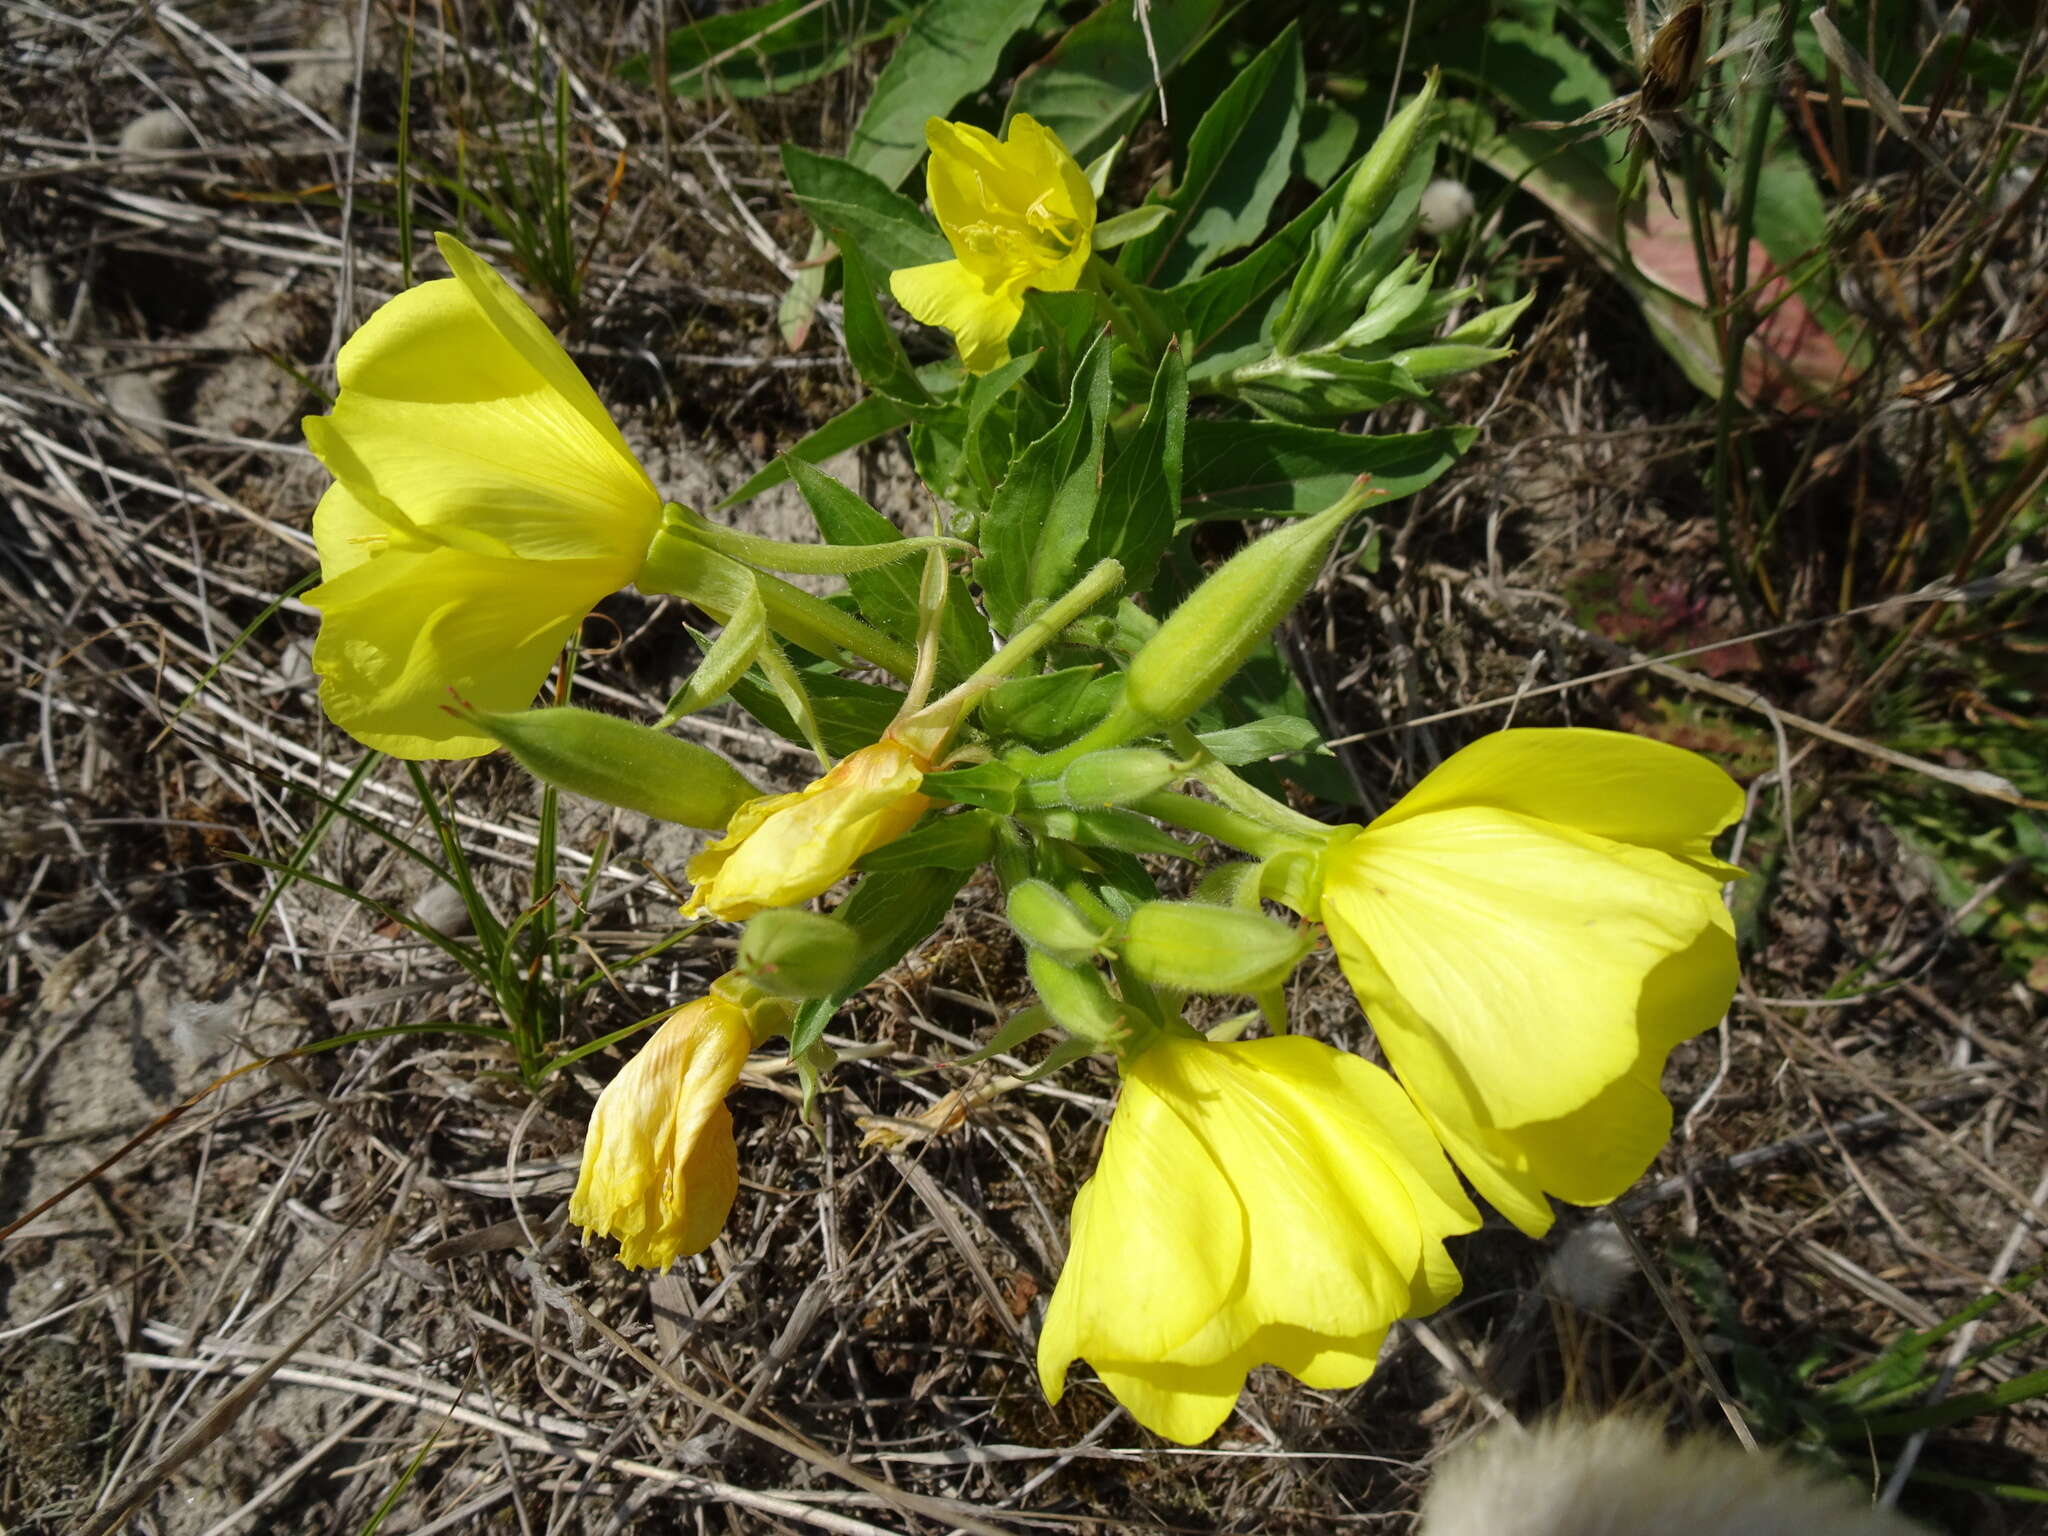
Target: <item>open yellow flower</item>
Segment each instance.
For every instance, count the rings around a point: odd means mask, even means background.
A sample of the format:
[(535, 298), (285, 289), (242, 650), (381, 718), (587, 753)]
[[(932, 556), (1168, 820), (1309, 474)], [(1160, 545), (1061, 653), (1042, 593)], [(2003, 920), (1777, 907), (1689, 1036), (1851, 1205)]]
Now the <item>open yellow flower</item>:
[(927, 763), (899, 741), (886, 739), (855, 751), (799, 792), (755, 798), (736, 811), (725, 835), (692, 858), (686, 871), (695, 886), (684, 913), (737, 921), (767, 909), (794, 905), (821, 894), (840, 880), (863, 855), (905, 833), (933, 802), (919, 791)]
[(1325, 854), (1321, 912), (1346, 975), (1369, 1015), (1388, 1060), (1455, 1161), (1483, 1196), (1531, 1236), (1547, 1230), (1553, 1216), (1546, 1194), (1584, 1205), (1611, 1201), (1644, 1171), (1670, 1134), (1671, 1110), (1659, 1082), (1670, 1049), (1719, 1020), (1737, 983), (1733, 930), (1719, 887), (1738, 873), (1712, 856), (1711, 839), (1741, 813), (1743, 793), (1716, 765), (1675, 747), (1625, 734), (1585, 729), (1517, 729), (1487, 737), (1449, 758), (1384, 815)]
[(407, 758), (462, 758), (489, 752), (497, 743), (443, 711), (452, 690), (488, 714), (528, 706), (559, 650), (595, 602), (632, 582), (661, 523), (661, 498), (582, 375), (539, 319), (490, 267), (450, 236), (437, 241), (455, 276), (422, 284), (383, 304), (345, 344), (336, 360), (340, 390), (332, 413), (304, 421), (307, 443), (335, 478), (313, 517), (324, 581), (305, 597), (323, 616), (313, 658), (324, 708), (337, 725), (364, 744)]
[(737, 1195), (737, 1153), (725, 1098), (737, 1080), (753, 1042), (746, 1010), (714, 995), (695, 1001), (673, 1014), (600, 1094), (587, 1132), (579, 1178), (570, 1202), (569, 1219), (590, 1234), (617, 1238), (620, 1262), (630, 1268), (666, 1269), (678, 1256), (701, 1252), (721, 1231)]
[(1048, 1308), (1037, 1363), (1048, 1400), (1060, 1400), (1069, 1364), (1084, 1358), (1140, 1424), (1182, 1444), (1202, 1442), (1228, 1417), (1253, 1366), (1270, 1362), (1318, 1389), (1354, 1387), (1369, 1375), (1391, 1322), (1437, 1308), (1460, 1288), (1442, 1239), (1477, 1227), (1478, 1217), (1420, 1116), (1389, 1076), (1357, 1057), (1301, 1036), (1221, 1044), (1195, 1038), (1163, 1038), (1130, 1060), (1097, 1170), (1075, 1198), (1069, 1257)]
[(906, 311), (922, 322), (950, 329), (969, 372), (986, 373), (1008, 359), (1007, 339), (1021, 317), (1025, 290), (1066, 291), (1076, 287), (1090, 254), (1097, 205), (1087, 177), (1056, 135), (1024, 113), (1012, 118), (1003, 141), (981, 129), (932, 117), (926, 124), (928, 201), (955, 255), (953, 260), (897, 270), (890, 276), (891, 291)]

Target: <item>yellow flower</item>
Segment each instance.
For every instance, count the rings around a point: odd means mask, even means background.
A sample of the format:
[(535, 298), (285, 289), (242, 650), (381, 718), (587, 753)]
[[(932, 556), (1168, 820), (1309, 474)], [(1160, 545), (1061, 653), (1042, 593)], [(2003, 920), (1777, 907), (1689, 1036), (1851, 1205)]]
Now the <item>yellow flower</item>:
[(578, 1183), (570, 1201), (569, 1219), (590, 1234), (617, 1238), (620, 1261), (629, 1268), (665, 1269), (679, 1256), (701, 1252), (721, 1231), (737, 1194), (737, 1155), (725, 1097), (736, 1082), (753, 1042), (746, 1010), (716, 996), (697, 1000), (673, 1014), (600, 1094), (587, 1133)]
[(367, 745), (407, 758), (462, 758), (493, 750), (496, 742), (443, 711), (451, 690), (489, 714), (529, 705), (561, 647), (596, 601), (632, 582), (661, 523), (662, 500), (584, 378), (538, 318), (489, 266), (444, 234), (439, 246), (455, 276), (418, 285), (382, 306), (347, 342), (338, 357), (339, 394), (331, 414), (304, 421), (307, 443), (336, 479), (314, 513), (313, 532), (325, 580), (305, 597), (324, 617), (313, 655), (324, 708), (339, 727)]
[(1357, 1057), (1299, 1036), (1220, 1045), (1192, 1037), (1160, 1040), (1129, 1061), (1097, 1171), (1075, 1198), (1069, 1258), (1051, 1300), (1037, 1354), (1048, 1400), (1059, 1401), (1070, 1362), (1084, 1358), (1140, 1424), (1182, 1444), (1202, 1442), (1227, 1418), (1253, 1366), (1273, 1363), (1318, 1389), (1350, 1388), (1367, 1378), (1392, 1321), (1432, 1310), (1456, 1294), (1460, 1283), (1442, 1239), (1477, 1227), (1478, 1216), (1411, 1102), (1385, 1073)]
[(1007, 339), (1022, 315), (1024, 290), (1067, 291), (1076, 287), (1090, 254), (1097, 205), (1087, 177), (1056, 135), (1024, 113), (1012, 119), (1003, 142), (979, 128), (935, 118), (927, 120), (929, 202), (956, 259), (894, 271), (890, 291), (915, 319), (952, 330), (967, 370), (985, 374), (1008, 359)]
[(1674, 1044), (1715, 1024), (1731, 999), (1737, 976), (1733, 929), (1719, 887), (1738, 872), (1712, 857), (1711, 838), (1741, 813), (1742, 791), (1715, 765), (1675, 747), (1610, 731), (1525, 729), (1500, 732), (1456, 753), (1378, 820), (1325, 854), (1321, 914), (1348, 979), (1368, 1012), (1389, 1062), (1461, 1169), (1485, 1198), (1532, 1236), (1553, 1220), (1546, 1193), (1583, 1205), (1611, 1201), (1644, 1171), (1669, 1136), (1671, 1112), (1659, 1079)]
[(840, 880), (863, 855), (907, 832), (932, 802), (919, 791), (926, 763), (902, 743), (887, 739), (855, 751), (799, 792), (754, 798), (737, 810), (725, 834), (692, 858), (686, 870), (695, 887), (683, 913), (737, 921), (767, 909), (795, 905), (823, 893)]

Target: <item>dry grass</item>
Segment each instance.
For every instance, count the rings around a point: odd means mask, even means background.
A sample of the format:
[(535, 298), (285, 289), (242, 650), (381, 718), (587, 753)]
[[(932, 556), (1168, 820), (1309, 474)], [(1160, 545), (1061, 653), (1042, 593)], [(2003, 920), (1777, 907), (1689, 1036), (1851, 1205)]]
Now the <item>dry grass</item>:
[[(1503, 718), (1648, 727), (1718, 752), (1752, 779), (1743, 993), (1722, 1029), (1681, 1051), (1667, 1080), (1682, 1123), (1663, 1165), (1622, 1206), (1673, 1300), (1635, 1279), (1597, 1306), (1560, 1297), (1543, 1247), (1493, 1225), (1465, 1242), (1466, 1295), (1428, 1326), (1400, 1334), (1365, 1388), (1327, 1395), (1261, 1376), (1219, 1447), (1184, 1452), (1153, 1445), (1090, 1383), (1047, 1410), (1030, 1367), (1037, 1320), (1062, 1259), (1066, 1208), (1106, 1122), (1112, 1083), (1088, 1068), (989, 1096), (1016, 1061), (948, 1067), (1026, 991), (1008, 933), (972, 886), (939, 938), (834, 1026), (845, 1059), (810, 1131), (780, 1062), (759, 1058), (734, 1101), (747, 1181), (729, 1230), (708, 1254), (650, 1282), (577, 1245), (563, 1218), (584, 1116), (606, 1060), (529, 1100), (498, 1057), (457, 1037), (388, 1039), (274, 1064), (224, 1085), (0, 1247), (0, 1526), (19, 1531), (359, 1531), (440, 1531), (1403, 1528), (1433, 1458), (1498, 1413), (1629, 1404), (1705, 1426), (1743, 1389), (1744, 1346), (1676, 1276), (1683, 1243), (1717, 1258), (1748, 1339), (1783, 1365), (1813, 1353), (1823, 1380), (2029, 1262), (2048, 1227), (2040, 998), (1970, 939), (1866, 791), (1923, 777), (1801, 729), (1869, 675), (1859, 619), (1762, 640), (1733, 683), (1617, 662), (1741, 628), (1716, 568), (1698, 467), (1712, 436), (1651, 351), (1597, 280), (1570, 260), (1523, 355), (1458, 405), (1486, 434), (1458, 475), (1407, 511), (1380, 572), (1329, 581), (1289, 635), (1369, 803)], [(313, 564), (305, 526), (323, 479), (296, 439), (349, 329), (402, 281), (391, 188), (400, 54), (385, 6), (348, 7), (346, 24), (296, 4), (57, 7), (12, 2), (0, 86), (12, 138), (0, 166), (0, 592), (5, 970), (0, 1001), (0, 1220), (20, 1216), (237, 1063), (342, 1031), (482, 1009), (428, 947), (305, 885), (244, 939), (267, 879), (236, 856), (284, 854), (358, 760), (310, 701), (307, 613), (290, 602), (177, 713), (240, 631)], [(668, 113), (609, 75), (658, 9), (599, 4), (547, 16), (546, 53), (572, 74), (574, 202), (593, 249), (571, 342), (673, 495), (706, 500), (854, 393), (828, 337), (788, 356), (773, 322), (807, 232), (778, 192), (775, 139), (837, 145), (862, 83), (843, 76), (787, 101)], [(492, 123), (512, 135), (534, 110), (480, 6), (448, 5), (414, 34), (415, 177)], [(586, 810), (565, 829), (568, 867), (610, 833), (591, 904), (593, 955), (614, 963), (668, 930), (686, 837)], [(496, 900), (514, 906), (536, 833), (530, 789), (488, 765), (447, 774)], [(664, 692), (689, 661), (672, 608), (614, 599), (620, 642), (585, 674), (595, 692), (630, 703)], [(702, 936), (587, 996), (571, 1027), (585, 1039), (703, 988), (728, 941)], [(2048, 1462), (2042, 1419), (2026, 1409), (1937, 1440), (1921, 1457), (1949, 1471), (2024, 1482)], [(367, 834), (343, 829), (319, 853), (324, 875), (441, 922), (450, 909)], [(1642, 638), (1582, 624), (1589, 571), (1683, 591), (1689, 628)], [(1793, 624), (1895, 591), (1842, 585), (1836, 543), (1812, 528), (1811, 578), (1772, 623)], [(1316, 957), (1298, 999), (1308, 1025), (1352, 1044), (1361, 1028), (1333, 965)], [(1959, 1493), (1918, 1507), (1956, 1532), (2030, 1529), (2013, 1508)], [(771, 777), (799, 761), (740, 717), (698, 726)], [(416, 836), (411, 790), (387, 771), (356, 802), (365, 817)], [(168, 106), (190, 132), (170, 151), (123, 147), (124, 128)], [(875, 460), (870, 488), (892, 512), (913, 506), (899, 470)], [(414, 227), (437, 228), (451, 210), (422, 185)], [(2018, 306), (2038, 226), (2003, 280)]]

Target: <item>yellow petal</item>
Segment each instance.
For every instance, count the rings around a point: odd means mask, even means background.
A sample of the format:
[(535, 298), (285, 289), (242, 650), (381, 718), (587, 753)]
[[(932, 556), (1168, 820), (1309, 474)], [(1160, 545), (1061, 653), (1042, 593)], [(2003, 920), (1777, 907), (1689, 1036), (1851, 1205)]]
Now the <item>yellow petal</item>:
[(963, 362), (970, 373), (985, 374), (1009, 359), (1008, 338), (1023, 315), (1023, 303), (1016, 293), (988, 287), (959, 260), (894, 270), (890, 277), (891, 292), (907, 313), (921, 322), (951, 330)]
[(1225, 1170), (1178, 1110), (1172, 1095), (1156, 1092), (1143, 1080), (1127, 1077), (1096, 1172), (1075, 1197), (1068, 1259), (1047, 1310), (1037, 1352), (1041, 1378), (1050, 1401), (1058, 1402), (1068, 1365), (1083, 1357), (1097, 1365), (1166, 1360), (1216, 1321), (1242, 1289), (1248, 1221)]
[(1727, 1006), (1737, 971), (1732, 924), (1707, 929), (1691, 948), (1663, 962), (1645, 979), (1640, 1014), (1644, 1030), (1637, 1056), (1625, 1072), (1579, 1109), (1555, 1118), (1506, 1129), (1489, 1127), (1463, 1105), (1459, 1075), (1433, 1051), (1410, 1052), (1404, 1057), (1403, 1075), (1447, 1150), (1486, 1200), (1527, 1234), (1540, 1237), (1551, 1226), (1554, 1214), (1545, 1193), (1579, 1205), (1601, 1205), (1613, 1201), (1645, 1173), (1669, 1138), (1673, 1111), (1660, 1086), (1668, 1053), (1678, 1042), (1713, 1026)]
[(312, 532), (324, 579), (329, 581), (363, 564), (392, 546), (395, 537), (404, 537), (362, 502), (339, 481), (330, 485), (317, 506), (312, 522)]
[(1655, 1082), (1673, 1043), (1714, 1023), (1732, 995), (1736, 969), (1717, 877), (1669, 854), (1613, 842), (1502, 810), (1462, 806), (1376, 823), (1328, 859), (1321, 911), (1348, 979), (1364, 1004), (1390, 1062), (1458, 1163), (1486, 1196), (1525, 1229), (1549, 1224), (1540, 1189), (1573, 1198), (1610, 1199), (1645, 1167), (1668, 1130), (1668, 1109)]
[(630, 1268), (665, 1268), (677, 1258), (707, 1248), (723, 1227), (737, 1193), (737, 1156), (725, 1097), (736, 1082), (752, 1042), (745, 1012), (717, 998), (706, 998), (677, 1011), (602, 1092), (588, 1128), (579, 1179), (570, 1204), (569, 1219), (591, 1234), (618, 1238), (620, 1262)]
[(932, 118), (927, 121), (927, 142), (932, 154), (927, 169), (927, 190), (934, 214), (958, 254), (967, 255), (962, 245), (974, 246), (979, 232), (994, 224), (1022, 230), (1025, 211), (1043, 192), (1046, 178), (1035, 173), (1026, 156), (1015, 152), (979, 127)]
[[(496, 747), (443, 708), (461, 698), (490, 713), (529, 706), (562, 647), (591, 606), (613, 589), (614, 568), (605, 561), (540, 562), (482, 557), (446, 547), (424, 551), (389, 549), (349, 567), (306, 594), (306, 602), (323, 614), (312, 657), (324, 708), (337, 725), (361, 743), (406, 759), (480, 756)], [(335, 531), (352, 526), (356, 511), (346, 499), (336, 503)]]
[(852, 753), (823, 777), (796, 794), (758, 798), (739, 809), (726, 835), (692, 858), (687, 872), (695, 887), (685, 913), (738, 921), (766, 909), (795, 905), (825, 892), (845, 876), (863, 855), (905, 833), (932, 803), (920, 790), (924, 765), (902, 744), (886, 740)]
[(617, 570), (614, 587), (629, 583), (660, 523), (661, 499), (567, 356), (494, 274), (451, 242), (466, 276), (421, 284), (386, 303), (350, 338), (337, 359), (340, 392), (331, 414), (306, 421), (308, 445), (366, 508), (396, 527), (415, 527), (437, 540), (476, 553), (540, 559), (607, 559)]
[(1055, 1395), (1070, 1361), (1084, 1357), (1135, 1418), (1157, 1432), (1188, 1443), (1205, 1438), (1226, 1418), (1251, 1368), (1272, 1363), (1319, 1387), (1353, 1386), (1369, 1375), (1389, 1324), (1456, 1291), (1443, 1237), (1477, 1226), (1477, 1216), (1413, 1106), (1386, 1073), (1318, 1042), (1297, 1037), (1221, 1045), (1199, 1040), (1163, 1040), (1127, 1064), (1124, 1089), (1095, 1175), (1077, 1197), (1069, 1259), (1050, 1305), (1038, 1355), (1042, 1378)]
[[(1507, 1127), (1555, 1117), (1576, 1108), (1629, 1067), (1638, 1052), (1642, 980), (1664, 960), (1687, 949), (1722, 916), (1717, 881), (1667, 856), (1576, 834), (1513, 813), (1474, 808), (1446, 810), (1367, 830), (1332, 861), (1323, 896), (1323, 913), (1348, 976), (1370, 1011), (1394, 996), (1444, 1044), (1492, 1124)], [(1400, 1018), (1380, 1032), (1392, 1060), (1409, 1030)]]
[(1060, 243), (1071, 242), (1071, 252), (1036, 275), (1028, 286), (1048, 292), (1069, 291), (1077, 285), (1092, 249), (1092, 236), (1097, 214), (1096, 201), (1086, 173), (1055, 134), (1027, 114), (1017, 114), (1007, 129), (1010, 143), (1024, 147), (1034, 166), (1033, 178), (1043, 187), (1036, 209), (1040, 228), (1056, 232)]
[(1382, 828), (1442, 809), (1477, 806), (1509, 811), (1616, 841), (1657, 849), (1693, 863), (1724, 880), (1740, 874), (1711, 855), (1712, 838), (1739, 818), (1745, 802), (1741, 788), (1709, 759), (1668, 744), (1622, 732), (1567, 728), (1506, 730), (1482, 738), (1447, 759), (1373, 825)]

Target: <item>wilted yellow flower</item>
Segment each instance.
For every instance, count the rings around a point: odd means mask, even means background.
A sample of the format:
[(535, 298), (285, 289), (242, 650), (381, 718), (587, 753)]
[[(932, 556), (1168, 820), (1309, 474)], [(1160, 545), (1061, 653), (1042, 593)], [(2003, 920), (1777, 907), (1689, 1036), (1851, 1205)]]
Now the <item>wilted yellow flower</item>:
[(1069, 1254), (1039, 1341), (1038, 1366), (1047, 1397), (1057, 1403), (1071, 1362), (1085, 1358), (1133, 1418), (1161, 1435), (1189, 1445), (1206, 1439), (1229, 1415), (1252, 1367), (1276, 1364), (1315, 1388), (1346, 1388), (1366, 1379), (1393, 1320), (1434, 1310), (1461, 1285), (1442, 1239), (1477, 1227), (1476, 1213), (1412, 1103), (1383, 1071), (1348, 1053), (1299, 1036), (1220, 1044), (1196, 1038), (1164, 1038), (1129, 1060), (1098, 1168), (1075, 1198)]
[(795, 905), (823, 893), (844, 876), (863, 855), (907, 832), (932, 802), (919, 791), (926, 763), (902, 743), (887, 739), (855, 751), (801, 791), (754, 799), (736, 811), (725, 835), (693, 857), (686, 870), (695, 887), (684, 913), (737, 921), (766, 909)]
[(929, 202), (956, 259), (893, 271), (889, 287), (900, 304), (917, 320), (951, 330), (968, 371), (985, 374), (1008, 359), (1007, 339), (1021, 317), (1025, 290), (1066, 291), (1075, 288), (1089, 257), (1097, 207), (1087, 177), (1057, 136), (1027, 115), (1018, 114), (1001, 142), (982, 129), (937, 118), (927, 120)]
[(335, 478), (313, 517), (324, 581), (305, 597), (324, 617), (312, 658), (327, 714), (365, 745), (408, 758), (462, 758), (489, 752), (497, 743), (442, 710), (452, 690), (487, 713), (528, 706), (562, 646), (595, 602), (632, 582), (661, 523), (661, 498), (582, 375), (535, 314), (491, 268), (453, 238), (437, 240), (455, 276), (422, 284), (385, 303), (345, 344), (338, 357), (339, 394), (331, 414), (304, 421), (308, 444)]
[(617, 1238), (620, 1263), (630, 1268), (666, 1269), (677, 1257), (703, 1251), (721, 1231), (737, 1195), (737, 1156), (726, 1096), (736, 1082), (753, 1042), (746, 1011), (715, 995), (697, 1000), (672, 1015), (601, 1093), (588, 1128), (578, 1182), (570, 1202), (569, 1219), (590, 1234)]
[(1645, 1170), (1669, 1135), (1671, 1112), (1659, 1083), (1671, 1047), (1720, 1019), (1738, 979), (1732, 926), (1719, 887), (1738, 872), (1712, 857), (1711, 839), (1741, 813), (1743, 793), (1717, 766), (1678, 748), (1625, 734), (1585, 729), (1517, 729), (1487, 737), (1449, 758), (1384, 815), (1325, 854), (1321, 914), (1348, 979), (1366, 1008), (1389, 1062), (1461, 1169), (1485, 1198), (1532, 1236), (1553, 1220), (1546, 1193), (1583, 1205), (1609, 1202)]

